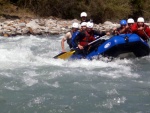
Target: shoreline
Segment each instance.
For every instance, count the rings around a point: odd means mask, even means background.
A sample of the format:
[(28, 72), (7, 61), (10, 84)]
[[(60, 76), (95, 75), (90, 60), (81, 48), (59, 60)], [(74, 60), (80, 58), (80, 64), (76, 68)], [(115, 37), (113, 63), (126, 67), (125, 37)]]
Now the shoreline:
[[(0, 28), (0, 36), (8, 37), (22, 35), (46, 35), (44, 34), (51, 35), (55, 35), (67, 33), (71, 29), (73, 21), (74, 22), (80, 23), (80, 21), (76, 19), (71, 20), (67, 20), (56, 18), (50, 17), (52, 18), (43, 19), (45, 18), (35, 19), (28, 18), (26, 19), (3, 19), (3, 22), (1, 19)], [(101, 23), (97, 24), (94, 24), (94, 28), (95, 30), (104, 31), (109, 31), (113, 29), (114, 27), (118, 27), (119, 25), (120, 24), (109, 22), (111, 21), (107, 21), (102, 24)]]

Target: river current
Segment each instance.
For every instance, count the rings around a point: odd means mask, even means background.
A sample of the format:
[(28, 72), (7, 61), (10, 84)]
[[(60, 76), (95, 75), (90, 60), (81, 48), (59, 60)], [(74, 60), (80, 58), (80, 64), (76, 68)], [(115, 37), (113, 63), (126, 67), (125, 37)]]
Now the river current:
[(119, 59), (116, 59), (110, 62), (101, 61), (93, 60), (91, 61), (83, 59), (84, 60), (69, 60), (53, 59), (53, 55), (54, 56), (61, 52), (60, 43), (62, 36), (58, 35), (54, 36), (29, 36), (24, 36), (10, 37), (8, 38), (4, 37), (0, 37), (0, 113), (150, 113), (150, 56), (146, 56), (141, 58)]

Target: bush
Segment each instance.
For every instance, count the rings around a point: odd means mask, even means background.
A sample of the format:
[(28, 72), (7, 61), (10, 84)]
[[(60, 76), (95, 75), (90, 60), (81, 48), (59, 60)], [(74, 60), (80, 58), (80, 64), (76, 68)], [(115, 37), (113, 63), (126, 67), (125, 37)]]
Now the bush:
[(16, 5), (22, 9), (28, 9), (32, 12), (38, 16), (45, 17), (53, 16), (65, 19), (73, 19), (75, 18), (80, 19), (80, 14), (82, 11), (86, 11), (88, 14), (89, 18), (91, 18), (97, 23), (103, 22), (107, 20), (110, 20), (117, 21), (121, 19), (126, 19), (130, 17), (132, 17), (135, 19), (140, 16), (144, 16), (145, 19), (148, 20), (150, 15), (150, 5), (149, 7), (150, 1), (148, 0), (0, 0), (0, 5), (6, 3), (12, 3)]

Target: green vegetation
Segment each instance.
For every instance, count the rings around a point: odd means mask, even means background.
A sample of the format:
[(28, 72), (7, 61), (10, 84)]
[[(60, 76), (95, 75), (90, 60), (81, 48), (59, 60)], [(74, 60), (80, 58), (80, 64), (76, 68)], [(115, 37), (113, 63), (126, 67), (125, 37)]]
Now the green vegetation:
[[(149, 20), (150, 14), (150, 0), (0, 0), (0, 4), (1, 8), (0, 10), (0, 14), (4, 14), (7, 13), (15, 15), (15, 13), (18, 14), (23, 14), (23, 16), (32, 15), (40, 17), (45, 17), (54, 16), (60, 18), (67, 19), (80, 18), (80, 14), (82, 11), (86, 11), (88, 13), (88, 17), (93, 19), (96, 23), (103, 22), (107, 20), (110, 20), (117, 21), (124, 18), (126, 19), (130, 17), (134, 18), (135, 19), (140, 16), (142, 16), (147, 20)], [(19, 15), (18, 15), (16, 16), (21, 16)]]

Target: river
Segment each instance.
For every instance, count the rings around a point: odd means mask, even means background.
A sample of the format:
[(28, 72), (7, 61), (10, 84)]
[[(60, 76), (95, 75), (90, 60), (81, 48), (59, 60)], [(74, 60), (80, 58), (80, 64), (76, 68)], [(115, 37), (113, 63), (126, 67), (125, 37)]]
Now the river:
[(60, 43), (62, 36), (58, 35), (54, 36), (29, 36), (24, 36), (10, 37), (8, 38), (4, 37), (0, 37), (0, 113), (150, 113), (150, 55), (142, 58), (120, 59), (116, 59), (110, 62), (100, 61), (92, 60), (94, 61), (82, 60), (75, 60), (73, 61), (69, 60), (53, 59), (53, 56), (57, 55), (61, 50)]

